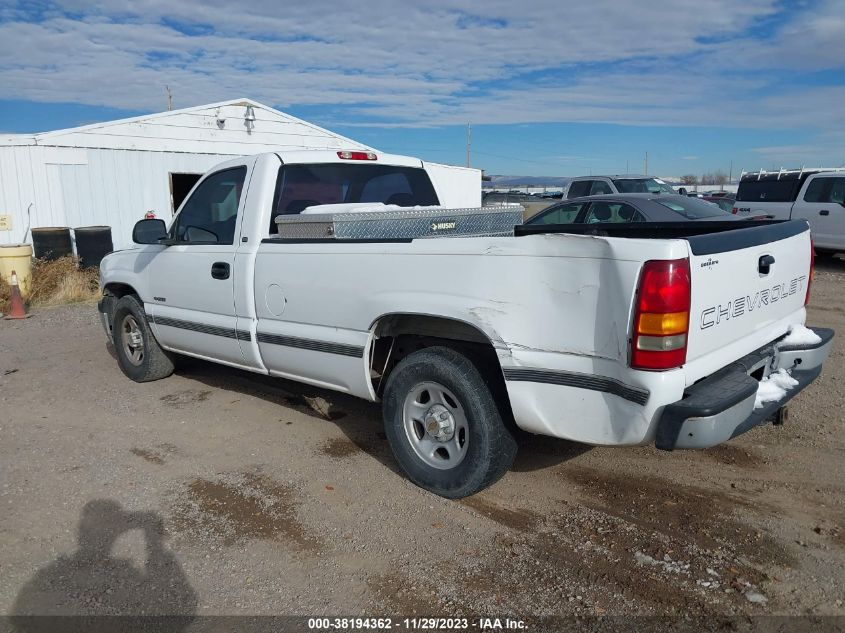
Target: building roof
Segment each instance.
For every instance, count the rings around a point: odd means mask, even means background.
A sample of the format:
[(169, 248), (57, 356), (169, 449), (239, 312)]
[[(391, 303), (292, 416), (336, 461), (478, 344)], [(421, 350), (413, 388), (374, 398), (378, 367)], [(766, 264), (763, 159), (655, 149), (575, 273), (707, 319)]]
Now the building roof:
[[(374, 149), (353, 140), (250, 99), (241, 98), (226, 101), (53, 131), (30, 134), (0, 135), (0, 146), (48, 146), (98, 148), (242, 155), (277, 149)], [(252, 108), (254, 120), (247, 121), (248, 107)]]

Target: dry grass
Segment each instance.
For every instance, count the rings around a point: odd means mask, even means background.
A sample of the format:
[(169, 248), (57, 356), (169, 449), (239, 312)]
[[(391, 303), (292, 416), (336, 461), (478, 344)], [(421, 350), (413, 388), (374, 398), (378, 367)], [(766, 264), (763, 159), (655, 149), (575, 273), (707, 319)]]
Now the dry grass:
[(9, 302), (10, 296), (10, 288), (6, 280), (0, 277), (0, 313), (8, 313), (10, 306)]
[[(98, 300), (100, 293), (97, 268), (78, 268), (78, 258), (67, 256), (52, 261), (42, 260), (35, 260), (27, 303), (32, 306), (53, 306), (63, 304)], [(0, 312), (9, 312), (9, 287), (5, 280), (0, 280)]]

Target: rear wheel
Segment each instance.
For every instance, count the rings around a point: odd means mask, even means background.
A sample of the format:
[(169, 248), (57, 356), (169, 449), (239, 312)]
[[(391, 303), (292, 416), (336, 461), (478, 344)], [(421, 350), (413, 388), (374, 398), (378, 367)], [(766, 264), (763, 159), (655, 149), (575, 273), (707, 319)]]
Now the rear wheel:
[(424, 489), (448, 498), (459, 498), (471, 495), (493, 484), (510, 468), (516, 455), (517, 444), (505, 421), (507, 417), (500, 399), (496, 398), (476, 367), (468, 358), (448, 347), (431, 347), (411, 354), (400, 362), (389, 376), (384, 393), (384, 413), (385, 431), (395, 457), (410, 480)]
[(126, 295), (117, 301), (114, 307), (112, 335), (118, 364), (125, 375), (136, 382), (144, 382), (156, 380), (166, 377), (173, 373), (174, 367), (171, 355), (160, 347), (149, 327), (143, 307), (138, 298), (133, 295)]

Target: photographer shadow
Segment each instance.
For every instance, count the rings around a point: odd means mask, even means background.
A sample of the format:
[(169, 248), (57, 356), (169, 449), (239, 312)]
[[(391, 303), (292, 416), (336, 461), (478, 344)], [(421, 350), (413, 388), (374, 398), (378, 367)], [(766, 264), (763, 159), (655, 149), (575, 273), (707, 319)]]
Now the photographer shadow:
[[(183, 631), (193, 620), (197, 605), (197, 596), (174, 555), (165, 548), (163, 522), (157, 514), (149, 512), (126, 512), (115, 500), (92, 500), (83, 507), (78, 528), (78, 548), (72, 555), (64, 555), (41, 569), (20, 590), (11, 611), (11, 619), (14, 629), (25, 633), (47, 631), (132, 631), (151, 630), (173, 632)], [(135, 529), (144, 533), (146, 560), (145, 568), (139, 568), (132, 559), (114, 557), (111, 552), (120, 536)]]

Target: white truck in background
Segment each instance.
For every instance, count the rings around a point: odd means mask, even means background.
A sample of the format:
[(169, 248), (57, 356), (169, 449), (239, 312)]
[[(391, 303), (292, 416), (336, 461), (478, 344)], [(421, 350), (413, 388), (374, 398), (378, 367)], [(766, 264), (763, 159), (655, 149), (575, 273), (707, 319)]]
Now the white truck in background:
[(845, 251), (845, 168), (831, 168), (764, 171), (742, 173), (732, 213), (742, 216), (768, 215), (776, 219), (795, 219), (806, 220), (809, 224), (817, 253), (821, 255)]
[[(135, 382), (162, 379), (174, 371), (173, 354), (183, 354), (382, 402), (385, 431), (398, 463), (413, 482), (437, 494), (456, 499), (479, 491), (503, 476), (515, 458), (517, 429), (590, 444), (625, 446), (652, 443), (665, 450), (715, 446), (777, 416), (783, 404), (819, 376), (834, 333), (826, 329), (802, 330), (812, 274), (812, 253), (807, 222), (709, 222), (518, 226), (496, 234), (467, 236), (467, 230), (484, 212), (495, 215), (503, 210), (450, 210), (442, 204), (455, 198), (433, 183), (425, 162), (371, 151), (271, 153), (231, 160), (214, 168), (197, 183), (168, 228), (162, 220), (141, 220), (132, 234), (137, 247), (108, 254), (100, 267), (104, 296), (98, 307), (122, 371)], [(350, 214), (336, 211), (364, 203), (400, 210), (392, 221), (377, 213)], [(778, 396), (759, 397), (772, 375), (786, 385)], [(418, 235), (397, 235), (396, 228), (426, 218)]]

